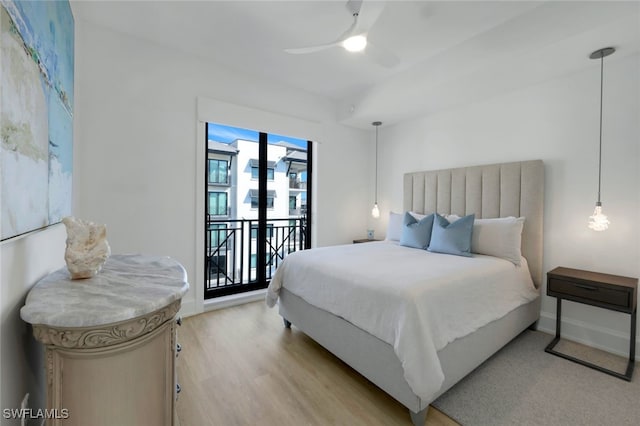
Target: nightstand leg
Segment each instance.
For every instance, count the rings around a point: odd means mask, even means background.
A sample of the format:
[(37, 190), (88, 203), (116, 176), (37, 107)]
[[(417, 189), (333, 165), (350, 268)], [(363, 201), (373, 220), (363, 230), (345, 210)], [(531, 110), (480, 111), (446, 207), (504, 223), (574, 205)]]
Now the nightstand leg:
[(561, 319), (562, 299), (557, 297), (556, 321), (556, 339), (560, 339), (561, 327)]
[(630, 360), (631, 362), (635, 362), (635, 357), (636, 335), (636, 318), (637, 310), (638, 309), (634, 310), (631, 316), (631, 322), (630, 345)]
[(560, 356), (564, 356), (553, 350), (553, 349), (560, 339), (561, 327), (561, 303), (562, 299), (557, 297), (556, 320), (556, 333), (555, 338), (545, 347), (545, 352), (551, 353)]
[(637, 309), (632, 312), (631, 317), (630, 342), (630, 346), (629, 359), (626, 372), (623, 378), (628, 381), (631, 381), (635, 364), (635, 355), (636, 333), (636, 317)]

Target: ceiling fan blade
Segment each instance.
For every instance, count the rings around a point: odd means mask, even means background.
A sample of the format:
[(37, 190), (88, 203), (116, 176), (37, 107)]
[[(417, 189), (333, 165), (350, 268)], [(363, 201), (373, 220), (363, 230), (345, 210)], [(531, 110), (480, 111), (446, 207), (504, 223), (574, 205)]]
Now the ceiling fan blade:
[[(346, 5), (353, 16), (353, 21), (349, 28), (333, 42), (325, 44), (305, 47), (284, 49), (285, 52), (291, 54), (307, 54), (325, 50), (332, 47), (341, 45), (344, 41), (353, 36), (358, 35), (366, 35), (371, 28), (380, 16), (385, 6), (385, 1), (379, 1), (349, 0)], [(371, 49), (375, 51), (371, 54), (375, 61), (386, 67), (392, 67), (399, 63), (399, 59), (393, 54), (382, 52), (378, 52), (376, 47)]]
[(375, 45), (369, 42), (366, 47), (365, 52), (366, 56), (367, 56), (375, 62), (380, 65), (387, 68), (392, 68), (396, 66), (400, 63), (399, 57), (390, 51)]
[(338, 44), (342, 42), (352, 36), (357, 34), (356, 32), (359, 20), (359, 19), (358, 15), (354, 14), (353, 17), (353, 21), (349, 28), (339, 37), (338, 38), (335, 43)]
[(285, 53), (296, 54), (303, 54), (312, 53), (324, 50), (341, 44), (345, 40), (353, 35), (355, 29), (358, 22), (358, 16), (354, 15), (353, 21), (349, 28), (339, 37), (334, 41), (330, 43), (320, 45), (304, 47), (296, 48), (292, 48), (284, 49)]
[(298, 48), (292, 48), (284, 49), (285, 52), (291, 54), (305, 54), (312, 53), (320, 51), (325, 50), (332, 47), (337, 46), (341, 43), (342, 40), (339, 41), (322, 45), (311, 46)]
[(377, 20), (384, 9), (385, 3), (384, 1), (375, 1), (375, 2), (360, 0), (349, 0), (347, 3), (347, 7), (353, 15), (353, 22), (349, 28), (336, 40), (335, 44), (339, 44), (352, 36), (366, 34)]

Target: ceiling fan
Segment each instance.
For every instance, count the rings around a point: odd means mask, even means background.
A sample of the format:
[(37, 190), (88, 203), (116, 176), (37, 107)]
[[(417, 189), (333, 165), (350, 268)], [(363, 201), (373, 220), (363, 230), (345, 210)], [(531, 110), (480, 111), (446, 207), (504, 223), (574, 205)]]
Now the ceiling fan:
[(348, 0), (346, 4), (347, 9), (353, 17), (353, 22), (347, 30), (335, 40), (331, 42), (319, 45), (296, 48), (285, 49), (285, 52), (292, 54), (306, 54), (313, 53), (335, 47), (341, 47), (350, 52), (363, 52), (377, 63), (385, 67), (394, 67), (400, 62), (398, 57), (393, 53), (372, 44), (367, 38), (369, 32), (381, 14), (385, 5), (385, 1), (376, 1)]

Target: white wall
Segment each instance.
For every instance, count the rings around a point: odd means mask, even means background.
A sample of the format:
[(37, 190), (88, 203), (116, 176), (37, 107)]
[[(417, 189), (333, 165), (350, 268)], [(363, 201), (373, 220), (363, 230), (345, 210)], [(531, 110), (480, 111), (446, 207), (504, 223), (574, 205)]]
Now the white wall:
[[(25, 393), (30, 392), (29, 406), (33, 408), (41, 408), (45, 406), (44, 358), (42, 346), (33, 339), (32, 328), (21, 320), (19, 312), (24, 303), (27, 293), (36, 282), (47, 274), (64, 266), (64, 256), (66, 233), (64, 226), (60, 224), (0, 244), (0, 305), (1, 321), (0, 384), (1, 390), (0, 407), (18, 409)], [(20, 423), (2, 419), (2, 425), (16, 424)]]
[[(640, 115), (639, 56), (635, 55), (617, 60), (614, 55), (605, 61), (605, 79), (602, 172), (602, 199), (604, 211), (612, 222), (607, 232), (594, 232), (587, 228), (588, 217), (592, 214), (597, 195), (600, 69), (597, 63), (585, 71), (499, 96), (485, 101), (380, 129), (380, 194), (378, 198), (385, 219), (390, 209), (399, 212), (402, 208), (402, 176), (404, 172), (541, 158), (545, 163), (546, 182), (545, 193), (544, 270), (565, 266), (635, 277), (640, 276)], [(628, 354), (629, 316), (566, 301), (563, 305), (563, 335), (623, 354)], [(549, 331), (555, 328), (555, 298), (543, 297), (540, 327)], [(377, 235), (384, 235), (387, 219), (377, 222)]]
[(366, 155), (369, 142), (366, 132), (346, 128), (334, 123), (334, 105), (307, 93), (286, 88), (184, 53), (79, 21), (76, 25), (76, 116), (77, 130), (75, 160), (75, 194), (76, 214), (82, 218), (106, 224), (113, 253), (139, 252), (172, 256), (185, 265), (191, 281), (191, 290), (184, 300), (185, 305), (199, 305), (194, 288), (202, 285), (196, 278), (196, 258), (203, 255), (197, 252), (196, 245), (199, 224), (195, 221), (197, 197), (204, 197), (204, 190), (196, 192), (197, 179), (204, 179), (204, 173), (196, 172), (199, 150), (204, 150), (204, 136), (201, 145), (197, 134), (204, 134), (203, 125), (197, 122), (197, 97), (213, 99), (275, 114), (284, 117), (294, 117), (319, 124), (323, 137), (318, 145), (314, 179), (317, 183), (315, 245), (346, 243), (365, 234), (368, 197), (363, 189), (370, 185), (370, 169)]

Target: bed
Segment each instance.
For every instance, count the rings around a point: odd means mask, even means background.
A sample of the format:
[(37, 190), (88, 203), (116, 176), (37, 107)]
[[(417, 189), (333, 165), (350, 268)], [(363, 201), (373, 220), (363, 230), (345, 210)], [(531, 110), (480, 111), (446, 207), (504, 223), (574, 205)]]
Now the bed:
[[(271, 305), (278, 298), (279, 312), (286, 326), (294, 325), (408, 408), (414, 425), (424, 425), (429, 404), (520, 333), (538, 320), (540, 308), (540, 287), (542, 279), (542, 243), (544, 168), (542, 160), (529, 161), (410, 173), (405, 174), (403, 185), (403, 210), (423, 214), (434, 212), (444, 215), (466, 216), (474, 213), (476, 219), (524, 217), (521, 239), (522, 264), (516, 267), (503, 259), (474, 254), (470, 259), (403, 247), (392, 241), (317, 249), (290, 256), (283, 263), (274, 276), (268, 292)], [(471, 279), (474, 288), (487, 288), (477, 294), (510, 293), (508, 282), (520, 280), (530, 282), (529, 294), (525, 289), (508, 297), (510, 305), (497, 309), (485, 301), (486, 312), (458, 300), (445, 310), (438, 310), (438, 306), (455, 293), (448, 294), (449, 289), (457, 286), (463, 289), (463, 281)], [(396, 273), (398, 279), (392, 292), (381, 284), (392, 278), (384, 268), (386, 258), (404, 262), (422, 265), (413, 272)], [(443, 337), (438, 334), (450, 322), (439, 317), (450, 312), (462, 317), (461, 325)], [(429, 276), (430, 296), (423, 296), (421, 287), (398, 284), (413, 281), (412, 275)], [(403, 292), (432, 305), (408, 306), (397, 293)], [(350, 294), (362, 296), (345, 311), (337, 305)], [(300, 266), (312, 257), (316, 263), (313, 269)], [(339, 259), (346, 259), (356, 267), (350, 271)], [(428, 257), (432, 263), (427, 266), (421, 264)], [(362, 312), (375, 311), (368, 319)], [(402, 266), (397, 271), (414, 268)]]

